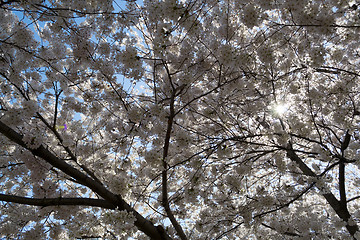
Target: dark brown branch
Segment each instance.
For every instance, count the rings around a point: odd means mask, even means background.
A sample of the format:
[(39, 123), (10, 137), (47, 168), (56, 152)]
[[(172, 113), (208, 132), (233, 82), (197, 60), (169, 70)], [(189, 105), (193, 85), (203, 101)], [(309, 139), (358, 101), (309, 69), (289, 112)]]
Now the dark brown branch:
[(0, 166), (0, 169), (7, 168), (15, 166), (24, 165), (24, 163), (10, 163), (12, 164), (4, 165)]
[[(162, 186), (162, 204), (170, 221), (174, 227), (176, 231), (182, 240), (186, 240), (187, 238), (182, 228), (176, 219), (171, 210), (168, 199), (168, 185), (167, 187), (168, 180), (167, 176), (168, 166), (167, 160), (170, 142), (172, 128), (175, 115), (174, 103), (175, 99), (176, 90), (173, 86), (173, 88), (170, 101), (170, 114), (168, 118), (167, 130), (166, 133), (164, 142), (163, 153), (163, 157)], [(167, 67), (165, 65), (165, 68), (167, 71), (169, 77), (170, 83), (171, 81), (171, 76), (169, 71)]]
[(342, 207), (343, 208), (347, 208), (346, 194), (345, 179), (345, 164), (342, 162), (340, 162), (339, 165), (339, 189), (340, 199), (340, 203)]
[(315, 184), (315, 183), (316, 182), (312, 183), (301, 192), (294, 198), (285, 204), (283, 204), (280, 206), (276, 208), (263, 213), (259, 214), (255, 216), (254, 217), (254, 218), (258, 218), (263, 216), (264, 215), (280, 210), (285, 207), (287, 207), (291, 204), (293, 203), (300, 198), (310, 190)]
[(329, 70), (333, 72), (331, 73), (335, 73), (335, 71), (337, 75), (339, 73), (337, 72), (342, 72), (352, 75), (359, 77), (360, 77), (360, 74), (358, 74), (354, 72), (349, 71), (347, 70), (334, 67), (324, 66), (320, 67), (324, 70), (325, 69), (331, 69)]
[(237, 225), (230, 229), (224, 232), (215, 238), (216, 240), (224, 238), (222, 237), (224, 236), (231, 232), (235, 230), (243, 224), (245, 222), (240, 222), (242, 223), (238, 223)]
[(135, 225), (139, 230), (143, 232), (153, 240), (170, 240), (171, 238), (164, 233), (159, 231), (150, 221), (146, 219), (141, 215), (127, 203), (123, 200), (121, 196), (114, 194), (108, 190), (101, 184), (67, 163), (63, 160), (58, 158), (52, 153), (41, 145), (41, 146), (35, 149), (29, 149), (23, 141), (23, 136), (12, 129), (5, 124), (0, 120), (0, 133), (7, 137), (11, 141), (27, 149), (35, 155), (41, 158), (52, 165), (54, 167), (59, 169), (66, 174), (73, 178), (81, 184), (88, 187), (108, 202), (117, 206), (121, 210), (125, 210), (132, 213), (136, 217)]
[(287, 27), (323, 27), (340, 28), (360, 28), (360, 25), (341, 25), (333, 24), (329, 25), (321, 24), (284, 24), (274, 23), (277, 25)]
[[(296, 236), (300, 237), (302, 236), (296, 233), (290, 232), (284, 232), (283, 234), (290, 236)], [(272, 230), (277, 232), (277, 230), (273, 227), (271, 227), (271, 226), (264, 223), (261, 223), (261, 225)]]
[[(339, 169), (339, 189), (340, 199), (340, 203), (343, 208), (347, 208), (346, 194), (345, 177), (345, 164), (343, 160), (341, 159), (340, 158)], [(341, 156), (344, 157), (345, 153), (345, 151), (348, 147), (351, 139), (351, 135), (349, 134), (349, 130), (347, 130), (343, 141), (341, 143)]]
[(336, 162), (332, 164), (325, 169), (319, 176), (322, 177), (323, 176), (333, 168), (339, 164), (341, 162)]
[(344, 151), (348, 148), (351, 138), (351, 135), (349, 134), (349, 130), (347, 130), (343, 141), (341, 143), (341, 151), (342, 155), (344, 155)]
[(352, 159), (348, 159), (341, 155), (337, 154), (336, 154), (332, 156), (340, 160), (340, 162), (347, 163), (353, 163), (357, 161), (358, 160)]
[(115, 209), (116, 207), (115, 205), (110, 203), (107, 201), (102, 199), (84, 198), (60, 198), (62, 197), (56, 198), (32, 198), (10, 195), (4, 194), (0, 194), (0, 201), (29, 205), (36, 206), (40, 206), (44, 207), (49, 206), (57, 206), (70, 205), (98, 207), (102, 208), (111, 209)]
[[(347, 223), (351, 216), (346, 206), (341, 205), (341, 204), (331, 192), (327, 193), (322, 193), (322, 195), (327, 201), (341, 219), (346, 222), (346, 227), (349, 233), (354, 237), (355, 234), (359, 229), (357, 225), (350, 225)], [(293, 149), (290, 143), (286, 151), (289, 158), (296, 163), (297, 163), (302, 172), (307, 176), (316, 177), (316, 175), (300, 158)]]
[[(319, 72), (333, 74), (340, 74), (341, 72), (345, 73), (359, 77), (360, 77), (360, 74), (343, 69), (329, 66), (322, 66), (318, 68), (313, 69), (316, 71), (314, 72)], [(307, 69), (308, 67), (309, 66), (302, 65), (302, 67), (300, 68), (295, 69), (292, 71), (281, 76), (280, 77), (280, 78), (298, 71), (303, 69)], [(359, 27), (360, 27), (360, 26), (356, 26)]]
[(316, 72), (320, 72), (332, 74), (338, 74), (341, 72), (339, 71), (330, 70), (326, 69), (316, 68), (315, 70)]
[(56, 90), (56, 86), (54, 83), (55, 97), (55, 102), (54, 113), (53, 126), (52, 126), (55, 130), (56, 126), (57, 116), (58, 112), (59, 98), (62, 92), (62, 91), (61, 89), (58, 93)]
[(346, 201), (348, 202), (356, 200), (360, 198), (360, 196), (355, 196), (357, 197), (354, 197)]

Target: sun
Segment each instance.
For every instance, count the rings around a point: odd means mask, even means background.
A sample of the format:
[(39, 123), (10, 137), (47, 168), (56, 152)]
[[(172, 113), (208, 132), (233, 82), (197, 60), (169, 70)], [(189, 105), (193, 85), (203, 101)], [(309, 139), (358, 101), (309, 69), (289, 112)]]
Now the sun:
[(276, 104), (273, 109), (274, 109), (274, 110), (276, 114), (281, 116), (282, 115), (286, 113), (288, 111), (289, 105), (284, 103), (279, 103), (281, 104)]

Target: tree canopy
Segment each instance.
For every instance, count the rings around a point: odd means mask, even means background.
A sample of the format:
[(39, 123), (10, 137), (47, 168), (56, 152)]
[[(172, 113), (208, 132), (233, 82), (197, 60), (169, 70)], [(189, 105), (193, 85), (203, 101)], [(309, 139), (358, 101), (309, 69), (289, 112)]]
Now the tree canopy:
[(190, 239), (360, 239), (360, 130), (360, 57), (360, 7), (356, 1), (322, 0), (145, 0), (141, 1), (79, 0), (0, 0), (0, 237), (7, 239)]

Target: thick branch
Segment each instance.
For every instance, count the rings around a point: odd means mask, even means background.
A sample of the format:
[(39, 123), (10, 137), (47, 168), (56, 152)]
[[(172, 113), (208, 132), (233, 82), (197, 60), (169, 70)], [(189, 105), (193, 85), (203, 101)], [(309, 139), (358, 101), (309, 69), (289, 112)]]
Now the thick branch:
[(32, 198), (10, 195), (4, 194), (0, 194), (0, 201), (10, 202), (15, 203), (36, 206), (40, 206), (44, 207), (49, 206), (75, 205), (98, 207), (109, 209), (114, 209), (117, 207), (116, 206), (103, 199), (83, 198), (60, 198), (62, 197), (56, 198)]
[[(341, 219), (346, 222), (346, 227), (350, 234), (353, 236), (359, 229), (357, 225), (352, 226), (347, 223), (349, 219), (350, 219), (351, 216), (346, 206), (342, 206), (340, 203), (332, 193), (323, 193), (322, 195), (327, 201)], [(289, 146), (287, 150), (287, 156), (293, 161), (297, 163), (299, 167), (305, 175), (309, 176), (316, 177), (316, 174), (301, 160), (291, 146)]]
[(339, 165), (339, 187), (340, 199), (340, 203), (343, 208), (347, 208), (346, 194), (345, 181), (345, 164), (342, 162), (340, 162)]
[(81, 184), (88, 187), (111, 204), (115, 205), (121, 210), (125, 210), (132, 213), (136, 217), (135, 226), (143, 232), (152, 239), (157, 240), (170, 240), (171, 238), (164, 233), (166, 232), (161, 232), (148, 220), (143, 217), (139, 213), (123, 200), (121, 196), (113, 194), (97, 181), (89, 177), (77, 169), (68, 164), (63, 160), (58, 158), (48, 150), (41, 145), (41, 146), (35, 149), (29, 149), (23, 141), (23, 136), (12, 129), (2, 122), (0, 120), (0, 133), (1, 133), (13, 142), (27, 149), (37, 156), (43, 159), (52, 165), (78, 181)]
[(345, 164), (343, 160), (345, 153), (345, 151), (348, 147), (350, 142), (351, 136), (349, 133), (349, 130), (347, 130), (343, 141), (341, 143), (341, 151), (342, 157), (340, 160), (339, 167), (339, 189), (340, 199), (340, 203), (343, 208), (347, 208), (346, 194), (345, 179)]

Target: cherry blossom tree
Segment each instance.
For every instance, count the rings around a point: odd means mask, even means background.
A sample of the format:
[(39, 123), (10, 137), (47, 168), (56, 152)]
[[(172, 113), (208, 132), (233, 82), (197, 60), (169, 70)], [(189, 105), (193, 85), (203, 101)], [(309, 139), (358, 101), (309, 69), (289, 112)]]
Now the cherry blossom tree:
[(360, 3), (355, 1), (311, 0), (145, 0), (141, 1), (59, 0), (0, 0), (0, 11), (0, 237), (6, 239), (194, 239), (359, 239), (360, 207), (360, 83), (359, 79)]

